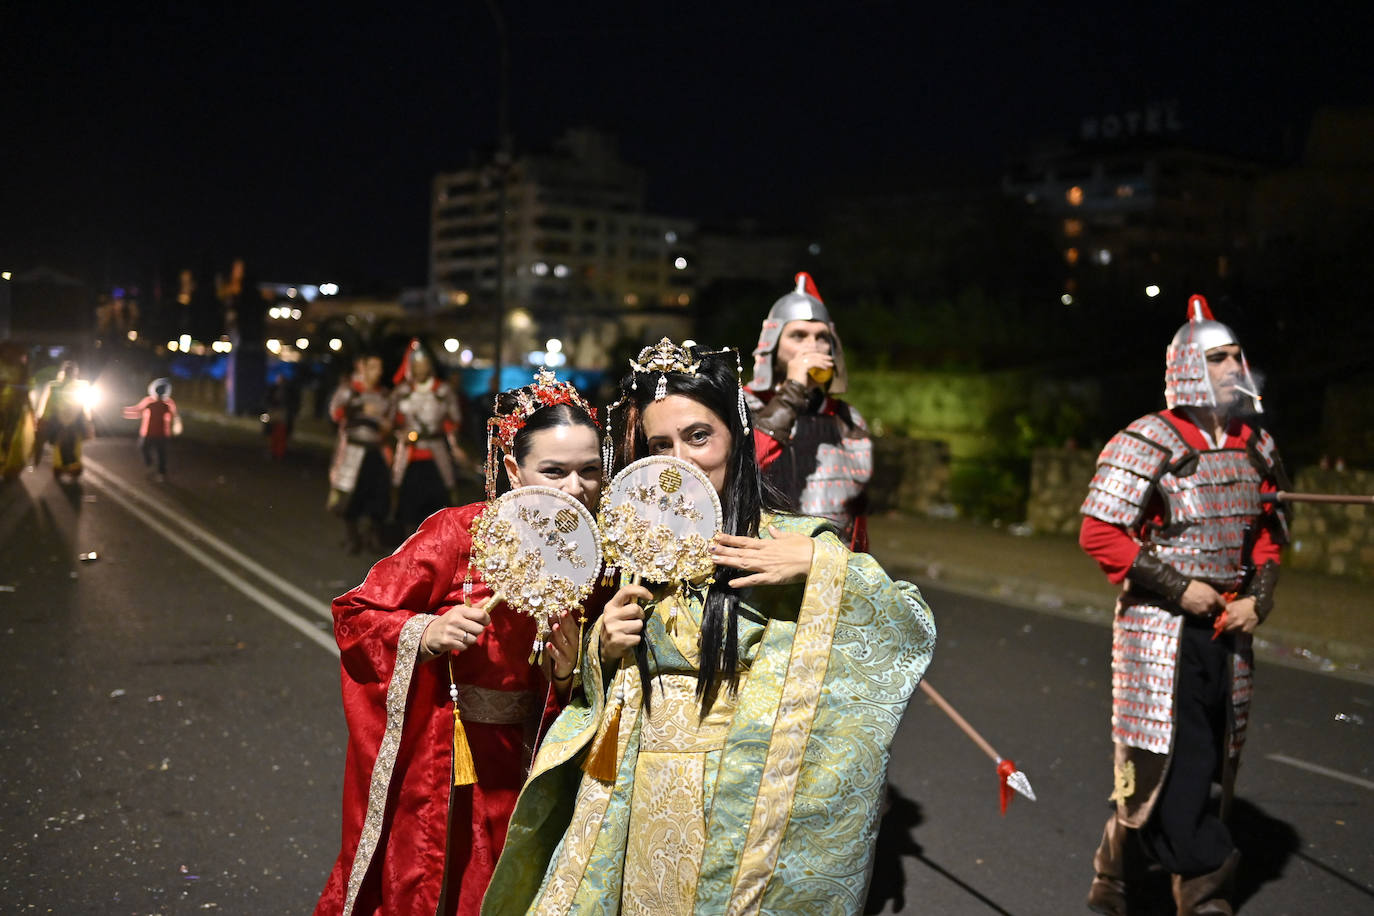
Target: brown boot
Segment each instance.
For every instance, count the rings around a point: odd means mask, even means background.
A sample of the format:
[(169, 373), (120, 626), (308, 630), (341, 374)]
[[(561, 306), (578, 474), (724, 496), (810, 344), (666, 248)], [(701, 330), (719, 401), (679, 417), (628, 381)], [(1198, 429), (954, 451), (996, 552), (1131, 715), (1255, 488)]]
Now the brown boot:
[[(1127, 916), (1128, 847), (1129, 831), (1114, 814), (1106, 821), (1101, 842), (1093, 858), (1095, 874), (1087, 899), (1087, 905), (1090, 910), (1108, 916)], [(1130, 874), (1130, 879), (1138, 878), (1138, 874)]]
[(1233, 850), (1221, 867), (1210, 873), (1189, 878), (1173, 875), (1172, 885), (1178, 916), (1230, 916), (1234, 912), (1230, 902), (1235, 872), (1240, 858), (1240, 850)]

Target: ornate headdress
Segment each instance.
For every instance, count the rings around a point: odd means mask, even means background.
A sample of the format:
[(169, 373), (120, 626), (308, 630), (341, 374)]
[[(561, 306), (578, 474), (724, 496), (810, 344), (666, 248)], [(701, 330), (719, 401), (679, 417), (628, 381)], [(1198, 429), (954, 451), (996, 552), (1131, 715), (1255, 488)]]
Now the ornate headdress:
[[(635, 359), (628, 361), (632, 372), (630, 379), (630, 390), (638, 390), (638, 375), (659, 373), (654, 392), (655, 402), (667, 396), (667, 373), (696, 376), (704, 358), (732, 353), (735, 358), (737, 382), (742, 374), (738, 348), (704, 351), (692, 346), (681, 346), (664, 337), (656, 344), (644, 347)], [(602, 454), (604, 472), (608, 480), (613, 470), (614, 452), (611, 415), (625, 403), (629, 395), (624, 395), (608, 408)], [(749, 412), (742, 387), (738, 387), (737, 406), (741, 423), (746, 434), (750, 432)]]
[(505, 454), (513, 454), (515, 438), (532, 414), (545, 407), (566, 404), (582, 409), (597, 423), (597, 411), (578, 392), (572, 384), (558, 380), (553, 372), (547, 369), (540, 369), (531, 384), (502, 393), (514, 403), (505, 413), (501, 412), (502, 395), (498, 395), (493, 406), (493, 415), (487, 425), (486, 491), (488, 501), (495, 497), (497, 474), (497, 445)]

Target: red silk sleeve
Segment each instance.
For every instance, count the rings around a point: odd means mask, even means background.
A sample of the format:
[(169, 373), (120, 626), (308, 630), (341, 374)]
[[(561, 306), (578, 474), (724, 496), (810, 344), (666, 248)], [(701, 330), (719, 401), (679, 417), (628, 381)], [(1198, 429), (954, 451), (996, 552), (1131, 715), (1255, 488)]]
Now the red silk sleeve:
[(1140, 545), (1125, 529), (1095, 518), (1084, 516), (1079, 536), (1079, 544), (1098, 564), (1107, 575), (1109, 581), (1117, 585), (1123, 581), (1140, 550)]
[(395, 553), (376, 562), (361, 585), (335, 599), (332, 606), (336, 636), (344, 669), (358, 683), (389, 681), (401, 628), (416, 613), (442, 613), (444, 600), (454, 582), (460, 563), (466, 563), (471, 543), (469, 532), (455, 521), (452, 511), (432, 514)]

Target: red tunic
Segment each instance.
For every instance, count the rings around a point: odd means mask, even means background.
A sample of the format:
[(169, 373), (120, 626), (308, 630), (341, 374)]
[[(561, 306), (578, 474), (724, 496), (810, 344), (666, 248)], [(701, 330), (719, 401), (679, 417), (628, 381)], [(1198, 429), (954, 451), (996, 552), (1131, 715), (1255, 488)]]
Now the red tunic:
[[(464, 725), (475, 765), (477, 785), (452, 787), (453, 705), (450, 700), (448, 668), (442, 657), (416, 665), (404, 709), (404, 725), (378, 826), (380, 833), (352, 913), (408, 915), (436, 913), (447, 880), (444, 914), (476, 914), (506, 836), (508, 822), (531, 757), (534, 729), (524, 724), (485, 724), (464, 713)], [(395, 669), (402, 626), (416, 614), (441, 614), (462, 601), (471, 545), (470, 524), (485, 506), (481, 503), (435, 512), (394, 554), (377, 562), (361, 585), (333, 601), (336, 637), (340, 648), (343, 703), (349, 731), (343, 801), (342, 850), (315, 910), (317, 916), (342, 913), (348, 900), (350, 876), (369, 809), (369, 789), (386, 729), (387, 694)], [(451, 656), (458, 687), (535, 694), (534, 722), (558, 708), (542, 672), (527, 659), (537, 632), (534, 619), (500, 606), (491, 615), (492, 621), (472, 647)], [(490, 596), (491, 589), (474, 574), (470, 591), (473, 604)]]

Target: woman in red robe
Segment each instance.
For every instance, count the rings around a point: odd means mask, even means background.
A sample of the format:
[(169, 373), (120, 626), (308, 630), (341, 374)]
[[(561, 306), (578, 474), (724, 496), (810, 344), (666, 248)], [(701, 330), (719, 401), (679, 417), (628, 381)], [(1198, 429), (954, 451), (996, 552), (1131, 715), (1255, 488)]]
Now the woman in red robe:
[[(343, 702), (349, 733), (343, 800), (342, 850), (316, 907), (316, 916), (343, 914), (478, 914), (542, 725), (566, 700), (577, 655), (577, 626), (566, 612), (555, 625), (542, 668), (528, 663), (529, 646), (538, 637), (535, 619), (500, 608), (488, 615), (491, 590), (470, 563), (471, 527), (485, 502), (436, 512), (392, 555), (376, 563), (362, 584), (333, 601), (336, 638), (340, 648)], [(602, 470), (594, 412), (571, 386), (542, 371), (534, 384), (499, 395), (491, 439), (501, 447), (511, 486), (555, 486), (593, 508), (601, 490)], [(456, 786), (454, 692), (473, 763), (476, 784)], [(495, 496), (494, 448), (488, 458), (488, 498)]]

